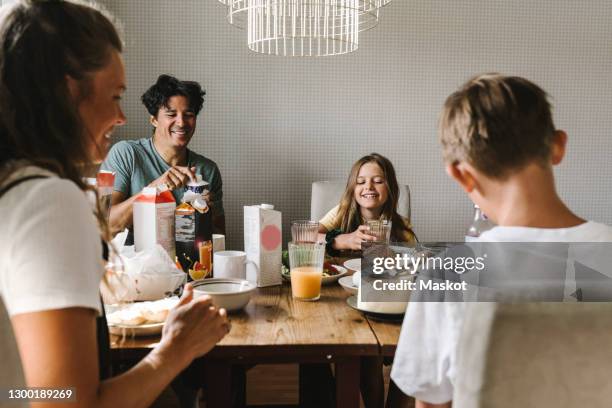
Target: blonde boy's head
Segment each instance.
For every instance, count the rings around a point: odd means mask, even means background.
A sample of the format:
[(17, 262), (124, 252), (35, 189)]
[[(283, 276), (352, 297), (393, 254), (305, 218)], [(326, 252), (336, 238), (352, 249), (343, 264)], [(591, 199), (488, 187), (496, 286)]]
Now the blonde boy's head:
[(471, 79), (457, 91), (447, 98), (440, 121), (439, 134), (443, 149), (444, 160), (450, 164), (468, 162), (478, 170), (489, 177), (503, 180), (514, 171), (530, 163), (536, 163), (546, 166), (550, 163), (551, 148), (555, 132), (551, 111), (546, 92), (533, 83), (523, 78), (506, 76), (495, 74), (484, 74)]

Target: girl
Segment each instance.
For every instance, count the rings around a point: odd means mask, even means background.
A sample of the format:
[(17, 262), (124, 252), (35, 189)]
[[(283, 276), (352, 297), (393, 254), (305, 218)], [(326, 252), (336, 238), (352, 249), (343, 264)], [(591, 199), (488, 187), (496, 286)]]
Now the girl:
[[(330, 210), (320, 221), (319, 233), (326, 233), (327, 251), (328, 255), (336, 255), (342, 251), (360, 251), (362, 242), (375, 240), (364, 223), (371, 220), (391, 220), (392, 224), (390, 241), (415, 243), (417, 239), (410, 225), (410, 221), (396, 213), (399, 196), (399, 189), (394, 168), (391, 162), (383, 156), (376, 153), (372, 153), (359, 159), (352, 167), (345, 190), (339, 205)], [(367, 408), (383, 406), (384, 394), (384, 387), (382, 371), (383, 361), (381, 357), (361, 357), (360, 386), (364, 404)], [(302, 367), (302, 372), (316, 378), (330, 378), (330, 369), (324, 365), (314, 365), (310, 367)]]
[(385, 219), (392, 221), (391, 241), (412, 243), (416, 242), (416, 237), (410, 226), (410, 221), (397, 213), (397, 205), (399, 197), (399, 189), (398, 184), (393, 166), (389, 160), (376, 152), (359, 159), (352, 167), (347, 183), (346, 188), (339, 205), (330, 210), (320, 221), (320, 227), (319, 232), (326, 234), (327, 250), (332, 254), (338, 251), (355, 250), (361, 250), (361, 242), (375, 240), (374, 236), (368, 234), (368, 228), (364, 223), (368, 221)]
[[(102, 162), (107, 151), (113, 129), (126, 121), (119, 104), (126, 83), (121, 55), (122, 43), (110, 19), (97, 9), (74, 1), (42, 1), (20, 0), (2, 8), (0, 17), (0, 218), (0, 295), (8, 311), (22, 363), (27, 387), (75, 388), (76, 401), (42, 402), (37, 407), (146, 407), (195, 358), (207, 353), (230, 330), (225, 311), (212, 306), (209, 298), (194, 298), (189, 284), (180, 302), (168, 315), (160, 343), (140, 362), (122, 375), (108, 379), (108, 337), (104, 324), (96, 326), (96, 317), (104, 314), (99, 295), (99, 287), (103, 272), (100, 232), (84, 192), (87, 188), (82, 179), (84, 166)], [(108, 225), (98, 209), (96, 215), (104, 239), (109, 239)]]

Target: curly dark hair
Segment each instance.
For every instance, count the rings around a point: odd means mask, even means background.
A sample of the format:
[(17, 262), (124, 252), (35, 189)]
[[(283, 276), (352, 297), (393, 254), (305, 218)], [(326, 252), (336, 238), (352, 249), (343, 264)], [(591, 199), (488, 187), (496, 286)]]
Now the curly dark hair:
[(142, 102), (145, 106), (150, 115), (156, 117), (159, 110), (162, 106), (167, 107), (168, 100), (172, 97), (178, 95), (186, 97), (189, 101), (190, 108), (197, 116), (202, 108), (204, 100), (205, 91), (201, 88), (200, 84), (194, 81), (182, 81), (176, 78), (166, 74), (162, 74), (158, 78), (155, 84), (150, 87), (141, 97)]

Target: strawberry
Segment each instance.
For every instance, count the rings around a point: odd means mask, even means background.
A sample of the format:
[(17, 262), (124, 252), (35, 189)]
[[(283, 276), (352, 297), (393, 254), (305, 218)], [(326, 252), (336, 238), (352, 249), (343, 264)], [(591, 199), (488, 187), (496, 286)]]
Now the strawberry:
[(337, 267), (329, 262), (324, 262), (323, 267), (324, 271), (328, 271), (326, 272), (330, 275), (335, 275), (339, 273), (339, 270), (336, 268)]

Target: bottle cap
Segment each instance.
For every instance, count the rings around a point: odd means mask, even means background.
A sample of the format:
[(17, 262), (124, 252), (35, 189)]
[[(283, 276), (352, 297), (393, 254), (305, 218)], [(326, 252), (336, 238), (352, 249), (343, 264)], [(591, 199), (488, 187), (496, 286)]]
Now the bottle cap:
[[(156, 187), (144, 187), (141, 193), (144, 195), (151, 195), (155, 196), (157, 194), (158, 190), (158, 188)], [(159, 192), (167, 190), (167, 187), (163, 190), (160, 188), (159, 187)]]

